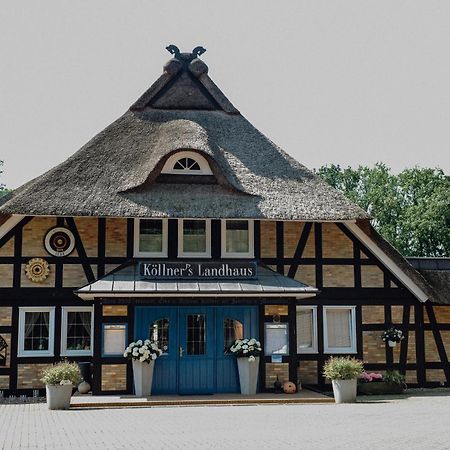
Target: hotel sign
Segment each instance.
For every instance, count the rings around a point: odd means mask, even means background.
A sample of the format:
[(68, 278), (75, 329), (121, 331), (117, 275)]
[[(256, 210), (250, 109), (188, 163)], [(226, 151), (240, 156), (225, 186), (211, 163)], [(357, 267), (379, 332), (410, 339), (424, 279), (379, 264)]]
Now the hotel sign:
[(141, 278), (154, 280), (181, 279), (203, 280), (208, 279), (215, 279), (219, 280), (224, 279), (242, 280), (255, 279), (257, 274), (257, 266), (255, 261), (247, 262), (139, 262), (139, 271)]

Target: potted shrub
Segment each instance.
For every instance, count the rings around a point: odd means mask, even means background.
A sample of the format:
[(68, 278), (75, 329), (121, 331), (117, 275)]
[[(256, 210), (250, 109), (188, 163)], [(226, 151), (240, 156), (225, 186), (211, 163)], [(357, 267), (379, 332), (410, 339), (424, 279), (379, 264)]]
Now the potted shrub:
[(371, 373), (363, 372), (363, 373), (358, 381), (358, 394), (363, 395), (374, 395), (397, 394), (402, 394), (405, 384), (405, 377), (397, 371), (387, 371), (384, 375), (377, 373)]
[(162, 350), (158, 346), (157, 342), (147, 339), (145, 341), (139, 340), (135, 342), (131, 342), (125, 350), (123, 356), (132, 361), (133, 369), (134, 388), (136, 396), (151, 396), (151, 391), (153, 378), (154, 364), (155, 360), (162, 354)]
[(42, 371), (42, 376), (41, 380), (46, 386), (46, 399), (48, 408), (52, 410), (59, 409), (70, 409), (70, 400), (73, 388), (77, 386), (81, 379), (79, 368), (76, 363), (64, 361), (56, 364)]
[(324, 367), (323, 373), (325, 377), (331, 379), (333, 388), (334, 397), (336, 403), (350, 403), (356, 401), (357, 387), (357, 380), (363, 371), (363, 364), (362, 362), (350, 357), (330, 357), (325, 364)]
[(381, 339), (386, 343), (387, 342), (390, 347), (395, 347), (397, 343), (398, 343), (405, 338), (404, 337), (402, 331), (393, 327), (392, 327), (382, 333)]
[(235, 340), (233, 344), (230, 346), (230, 350), (237, 358), (241, 395), (256, 395), (259, 367), (259, 357), (262, 351), (262, 348), (260, 342), (254, 338), (251, 339)]

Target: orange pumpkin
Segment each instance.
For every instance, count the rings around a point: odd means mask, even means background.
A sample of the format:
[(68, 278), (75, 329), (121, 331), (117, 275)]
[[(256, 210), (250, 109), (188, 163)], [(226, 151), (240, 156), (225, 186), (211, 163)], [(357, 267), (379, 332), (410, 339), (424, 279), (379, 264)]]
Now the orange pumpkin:
[(288, 394), (292, 394), (296, 392), (296, 386), (293, 382), (289, 381), (285, 381), (283, 385), (283, 389), (284, 393)]

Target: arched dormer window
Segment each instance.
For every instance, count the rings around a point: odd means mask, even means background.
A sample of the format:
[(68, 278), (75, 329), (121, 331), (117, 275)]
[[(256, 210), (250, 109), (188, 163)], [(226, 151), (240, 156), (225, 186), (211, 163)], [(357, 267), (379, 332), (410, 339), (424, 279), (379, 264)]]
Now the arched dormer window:
[(198, 153), (191, 151), (181, 151), (172, 155), (168, 158), (161, 171), (162, 174), (183, 175), (212, 175), (212, 172), (208, 162), (203, 156)]

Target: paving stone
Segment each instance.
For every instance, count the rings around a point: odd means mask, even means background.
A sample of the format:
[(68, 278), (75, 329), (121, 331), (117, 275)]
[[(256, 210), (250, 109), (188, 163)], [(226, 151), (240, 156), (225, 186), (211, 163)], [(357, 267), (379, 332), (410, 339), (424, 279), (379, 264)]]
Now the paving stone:
[(322, 404), (302, 405), (215, 406), (108, 409), (92, 409), (61, 411), (49, 411), (44, 404), (0, 404), (0, 449), (63, 449), (67, 448), (88, 449), (220, 449), (224, 448), (271, 449), (297, 448), (308, 449), (371, 449), (375, 448), (394, 449), (404, 448), (413, 449), (450, 449), (450, 432), (448, 426), (448, 412), (450, 408), (450, 396), (443, 394), (439, 396), (423, 396), (391, 401), (370, 402), (347, 405)]

